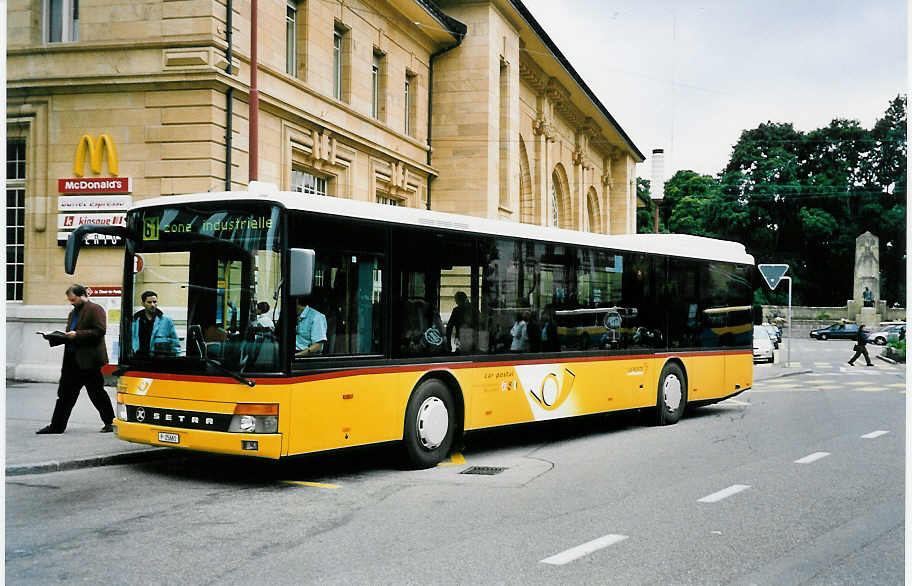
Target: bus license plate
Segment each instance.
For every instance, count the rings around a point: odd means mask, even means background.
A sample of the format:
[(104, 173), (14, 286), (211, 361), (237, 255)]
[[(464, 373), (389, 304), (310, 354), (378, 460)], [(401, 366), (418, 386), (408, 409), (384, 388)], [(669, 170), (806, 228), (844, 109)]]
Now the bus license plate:
[(160, 432), (159, 431), (158, 436), (159, 441), (167, 443), (178, 444), (179, 442), (179, 434), (176, 433)]

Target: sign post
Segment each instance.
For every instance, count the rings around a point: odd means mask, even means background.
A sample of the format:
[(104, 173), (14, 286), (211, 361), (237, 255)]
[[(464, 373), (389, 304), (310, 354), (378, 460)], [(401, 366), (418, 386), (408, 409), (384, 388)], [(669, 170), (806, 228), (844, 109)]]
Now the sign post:
[(788, 280), (788, 338), (786, 359), (783, 365), (786, 368), (790, 362), (790, 357), (792, 330), (792, 325), (791, 321), (792, 313), (792, 282), (791, 277), (784, 276), (789, 268), (788, 264), (759, 264), (758, 268), (771, 290), (775, 290), (776, 287), (781, 280)]

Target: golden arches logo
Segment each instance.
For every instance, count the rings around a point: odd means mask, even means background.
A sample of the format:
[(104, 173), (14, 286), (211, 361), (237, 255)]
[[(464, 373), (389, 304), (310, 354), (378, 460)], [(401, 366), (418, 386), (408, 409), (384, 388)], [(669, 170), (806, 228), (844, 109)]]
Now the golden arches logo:
[(100, 174), (102, 165), (102, 157), (105, 152), (107, 156), (108, 168), (111, 175), (118, 176), (118, 161), (114, 142), (110, 135), (106, 134), (99, 135), (96, 143), (90, 135), (84, 134), (78, 143), (74, 162), (74, 174), (78, 177), (84, 177), (84, 172), (86, 155), (88, 151), (90, 168), (93, 173)]

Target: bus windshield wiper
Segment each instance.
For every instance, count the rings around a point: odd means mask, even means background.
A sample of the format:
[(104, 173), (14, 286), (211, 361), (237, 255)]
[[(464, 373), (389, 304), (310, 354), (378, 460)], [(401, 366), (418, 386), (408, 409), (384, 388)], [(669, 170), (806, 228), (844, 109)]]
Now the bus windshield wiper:
[(252, 388), (256, 385), (256, 382), (250, 379), (245, 378), (241, 373), (234, 371), (223, 365), (217, 360), (203, 356), (201, 359), (205, 364), (213, 366), (217, 370), (228, 375), (235, 380)]

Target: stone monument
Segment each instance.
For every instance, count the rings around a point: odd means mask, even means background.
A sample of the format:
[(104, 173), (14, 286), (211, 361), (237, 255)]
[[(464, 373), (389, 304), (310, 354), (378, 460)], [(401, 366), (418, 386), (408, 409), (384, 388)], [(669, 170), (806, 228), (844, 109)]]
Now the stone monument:
[(880, 299), (879, 238), (868, 231), (856, 238), (853, 290), (853, 299), (848, 301), (848, 315), (859, 324), (863, 323), (870, 328), (878, 326), (886, 310), (885, 302)]

